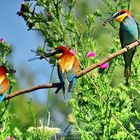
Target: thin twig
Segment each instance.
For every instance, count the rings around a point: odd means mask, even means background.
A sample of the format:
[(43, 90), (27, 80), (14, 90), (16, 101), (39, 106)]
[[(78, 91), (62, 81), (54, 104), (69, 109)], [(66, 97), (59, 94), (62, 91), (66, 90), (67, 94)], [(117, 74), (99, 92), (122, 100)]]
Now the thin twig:
[[(98, 67), (114, 58), (124, 53), (133, 48), (138, 46), (139, 44), (140, 46), (140, 41), (135, 41), (135, 42), (127, 46), (127, 48), (124, 48), (120, 50), (117, 52), (113, 53), (109, 55), (105, 58), (103, 59), (99, 62), (88, 67), (81, 71), (77, 74), (77, 78), (80, 78), (81, 76), (85, 76), (84, 75)], [(46, 84), (40, 85), (25, 89), (14, 92), (6, 96), (6, 98), (4, 100), (10, 99), (16, 96), (30, 92), (41, 89), (48, 88), (57, 88), (61, 86), (61, 84), (59, 83), (53, 83), (51, 84)]]

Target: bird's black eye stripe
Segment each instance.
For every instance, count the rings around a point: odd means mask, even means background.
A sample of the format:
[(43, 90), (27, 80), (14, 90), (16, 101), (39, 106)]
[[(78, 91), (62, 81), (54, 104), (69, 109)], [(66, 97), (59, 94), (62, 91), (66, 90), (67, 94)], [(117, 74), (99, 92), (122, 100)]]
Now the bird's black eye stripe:
[(113, 17), (116, 18), (122, 14), (124, 13), (118, 12), (114, 14)]
[(63, 51), (64, 50), (60, 49), (56, 51), (57, 55), (59, 53), (63, 53)]
[(113, 17), (116, 18), (121, 15), (125, 13), (125, 11), (123, 11), (115, 13)]

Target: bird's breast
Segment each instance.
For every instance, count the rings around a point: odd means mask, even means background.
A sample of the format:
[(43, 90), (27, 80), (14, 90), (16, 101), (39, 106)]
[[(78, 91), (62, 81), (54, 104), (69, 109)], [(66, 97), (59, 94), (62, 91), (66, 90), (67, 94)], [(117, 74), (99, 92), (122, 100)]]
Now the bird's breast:
[(75, 57), (72, 55), (64, 55), (59, 59), (59, 63), (58, 61), (61, 71), (62, 69), (62, 72), (66, 71), (66, 72), (72, 69)]
[(126, 45), (131, 43), (138, 39), (138, 28), (136, 23), (134, 19), (130, 18), (127, 19), (120, 25), (120, 29), (123, 33), (123, 44)]

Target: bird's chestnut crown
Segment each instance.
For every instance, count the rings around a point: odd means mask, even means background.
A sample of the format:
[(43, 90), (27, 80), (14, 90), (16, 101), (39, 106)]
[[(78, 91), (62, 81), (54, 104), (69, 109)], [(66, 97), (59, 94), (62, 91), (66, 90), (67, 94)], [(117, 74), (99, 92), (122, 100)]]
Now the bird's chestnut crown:
[(6, 67), (2, 66), (0, 66), (0, 75), (2, 75), (8, 73), (8, 71)]
[(109, 18), (108, 17), (108, 21), (112, 21), (115, 20), (120, 23), (123, 22), (124, 19), (128, 16), (132, 16), (132, 14), (127, 10), (122, 10), (118, 12), (117, 12), (112, 16)]
[(69, 51), (69, 49), (67, 47), (63, 46), (59, 46), (55, 49), (56, 51), (55, 57), (58, 58), (60, 58), (64, 53), (68, 53)]
[(54, 57), (59, 58), (64, 54), (71, 53), (69, 49), (67, 47), (63, 46), (59, 46), (55, 48), (56, 49), (50, 52), (51, 53), (47, 53), (46, 52), (45, 57)]

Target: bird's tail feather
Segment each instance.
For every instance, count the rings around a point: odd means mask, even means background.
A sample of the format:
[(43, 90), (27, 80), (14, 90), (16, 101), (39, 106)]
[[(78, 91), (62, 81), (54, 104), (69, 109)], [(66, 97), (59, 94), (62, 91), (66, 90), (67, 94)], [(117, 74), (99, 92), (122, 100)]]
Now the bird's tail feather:
[(64, 94), (64, 101), (66, 104), (67, 106), (69, 99), (68, 97), (69, 93), (68, 91), (69, 87), (69, 81), (67, 80), (65, 80), (65, 85), (64, 92), (63, 96)]
[(0, 95), (0, 103), (3, 101), (6, 95), (7, 94), (4, 94)]
[(131, 74), (131, 66), (127, 66), (126, 68), (125, 66), (124, 75), (124, 76), (126, 80), (126, 85), (130, 84), (128, 82), (129, 77)]
[(68, 101), (72, 98), (72, 93), (67, 91), (67, 93), (66, 91), (64, 95), (63, 93), (64, 101), (66, 104), (67, 105), (68, 105)]
[(69, 81), (65, 82), (65, 98), (66, 106), (68, 102), (72, 97), (72, 90), (74, 86), (76, 80), (76, 76), (72, 76), (74, 77), (70, 80), (72, 81)]
[(132, 60), (136, 50), (136, 48), (131, 50), (130, 50), (124, 54), (125, 68), (124, 72), (124, 76), (126, 80), (126, 85), (129, 85), (128, 80), (131, 74), (131, 66)]

